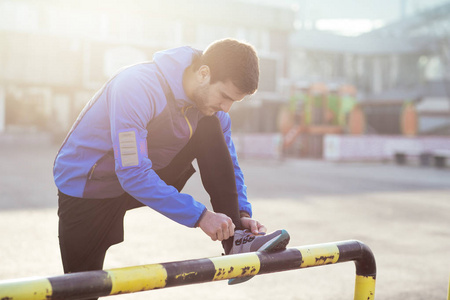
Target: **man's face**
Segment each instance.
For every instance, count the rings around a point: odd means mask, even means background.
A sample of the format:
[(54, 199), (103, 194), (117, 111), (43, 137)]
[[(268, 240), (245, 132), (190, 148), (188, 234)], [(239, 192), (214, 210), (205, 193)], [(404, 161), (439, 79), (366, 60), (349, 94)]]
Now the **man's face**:
[(206, 116), (210, 116), (219, 111), (228, 112), (234, 102), (241, 101), (246, 95), (240, 91), (231, 81), (222, 82), (218, 81), (212, 84), (211, 85), (209, 79), (197, 86), (197, 87), (194, 91), (192, 100), (195, 102), (198, 109), (200, 111)]

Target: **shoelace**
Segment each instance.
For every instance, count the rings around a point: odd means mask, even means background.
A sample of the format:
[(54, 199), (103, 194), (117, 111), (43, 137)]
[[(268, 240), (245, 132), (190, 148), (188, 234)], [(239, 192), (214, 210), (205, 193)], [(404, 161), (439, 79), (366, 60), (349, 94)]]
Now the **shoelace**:
[[(254, 236), (261, 236), (266, 235), (266, 232), (258, 232), (258, 234), (253, 234), (250, 230), (246, 229), (244, 230), (242, 231), (244, 231), (244, 235), (240, 238), (242, 239), (249, 238), (247, 237)], [(221, 256), (224, 256), (228, 254), (222, 253), (221, 252)]]
[(246, 229), (245, 231), (246, 233), (244, 236), (246, 237), (250, 235), (253, 236), (262, 236), (266, 234), (265, 232), (258, 232), (257, 234), (253, 234), (253, 233)]

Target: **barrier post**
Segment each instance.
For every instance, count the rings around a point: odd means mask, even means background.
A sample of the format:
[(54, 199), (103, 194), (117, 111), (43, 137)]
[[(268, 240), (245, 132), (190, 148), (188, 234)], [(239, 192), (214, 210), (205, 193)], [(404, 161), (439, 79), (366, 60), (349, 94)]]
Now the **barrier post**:
[(123, 268), (75, 273), (52, 277), (32, 278), (27, 278), (16, 280), (0, 281), (0, 300), (39, 300), (62, 299), (66, 300), (81, 299), (128, 293), (199, 283), (277, 272), (296, 269), (313, 267), (343, 262), (354, 261), (356, 268), (356, 274), (354, 300), (373, 300), (375, 292), (376, 268), (375, 259), (369, 247), (358, 241), (346, 241), (290, 248), (276, 252), (256, 252), (217, 257), (147, 265)]
[(450, 300), (450, 277), (449, 279), (448, 291), (447, 300)]

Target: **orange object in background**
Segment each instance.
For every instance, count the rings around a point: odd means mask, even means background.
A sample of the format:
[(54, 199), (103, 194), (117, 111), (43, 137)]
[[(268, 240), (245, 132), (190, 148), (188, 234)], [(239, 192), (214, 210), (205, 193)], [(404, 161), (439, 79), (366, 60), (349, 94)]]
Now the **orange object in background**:
[(348, 132), (349, 134), (360, 135), (365, 133), (365, 122), (366, 124), (364, 112), (361, 107), (360, 105), (355, 105), (353, 109), (351, 110), (349, 114), (348, 125)]
[(407, 103), (406, 105), (405, 103), (401, 116), (401, 124), (402, 134), (408, 136), (413, 136), (417, 135), (418, 129), (418, 115), (415, 106), (411, 103)]

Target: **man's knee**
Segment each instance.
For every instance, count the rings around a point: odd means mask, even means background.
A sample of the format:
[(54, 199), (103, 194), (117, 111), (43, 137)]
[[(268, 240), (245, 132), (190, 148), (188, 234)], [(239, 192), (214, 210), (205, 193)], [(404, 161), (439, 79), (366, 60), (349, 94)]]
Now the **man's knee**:
[(222, 133), (221, 125), (219, 119), (215, 116), (207, 116), (205, 117), (204, 117), (199, 121), (196, 133), (199, 132), (205, 135), (213, 134)]

